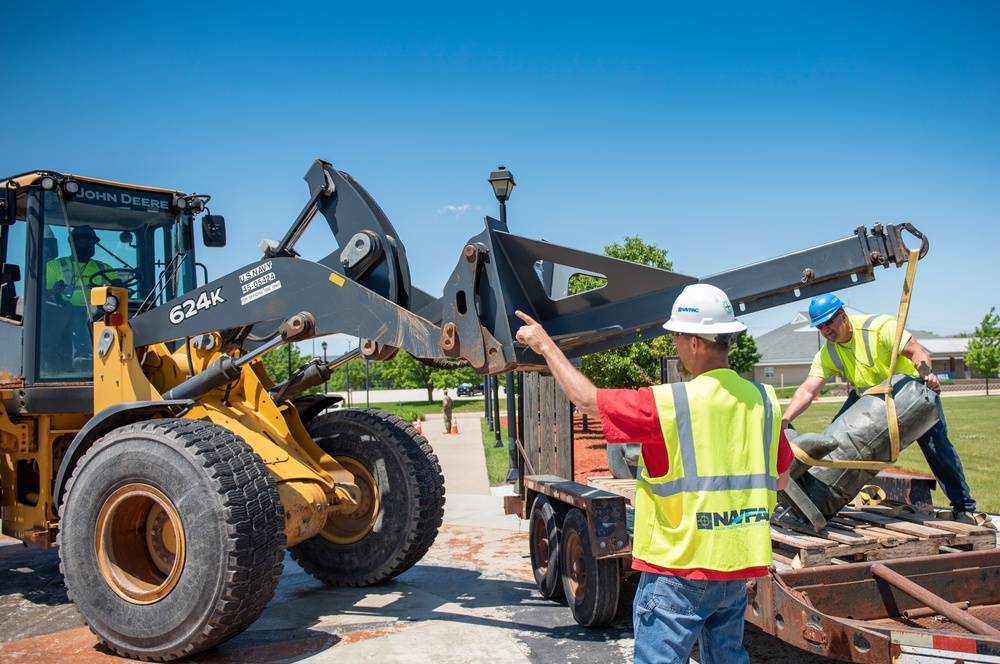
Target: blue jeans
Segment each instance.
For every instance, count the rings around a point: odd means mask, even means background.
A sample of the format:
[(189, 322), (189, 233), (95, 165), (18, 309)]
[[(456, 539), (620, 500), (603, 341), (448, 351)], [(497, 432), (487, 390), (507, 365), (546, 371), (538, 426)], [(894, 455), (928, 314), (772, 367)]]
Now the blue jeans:
[[(950, 501), (953, 513), (966, 512), (976, 512), (976, 502), (971, 496), (971, 492), (964, 475), (964, 470), (959, 456), (948, 436), (941, 398), (937, 399), (937, 406), (939, 419), (937, 423), (916, 441), (920, 447), (929, 467), (941, 489)], [(861, 398), (853, 388), (842, 407), (833, 420), (835, 420)]]
[(695, 641), (699, 642), (700, 660), (702, 664), (749, 663), (749, 657), (743, 645), (744, 615), (747, 605), (746, 580), (709, 581), (642, 572), (633, 605), (634, 641), (634, 664), (687, 664)]

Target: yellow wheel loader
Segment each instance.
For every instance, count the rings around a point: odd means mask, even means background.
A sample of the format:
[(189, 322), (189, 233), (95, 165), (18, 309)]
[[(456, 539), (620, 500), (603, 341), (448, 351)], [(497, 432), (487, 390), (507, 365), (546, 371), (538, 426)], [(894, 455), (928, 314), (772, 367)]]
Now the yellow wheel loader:
[[(848, 238), (702, 279), (511, 235), (504, 220), (485, 218), (485, 230), (467, 241), (440, 298), (411, 286), (405, 249), (396, 231), (368, 193), (351, 176), (318, 159), (306, 173), (310, 198), (280, 240), (264, 242), (260, 259), (211, 282), (195, 255), (197, 229), (206, 248), (225, 245), (226, 221), (209, 212), (207, 195), (136, 186), (41, 170), (0, 179), (0, 515), (3, 533), (41, 547), (58, 546), (66, 587), (85, 621), (106, 646), (125, 657), (163, 661), (197, 653), (234, 636), (258, 618), (276, 589), (286, 546), (305, 571), (330, 584), (356, 586), (389, 580), (417, 563), (431, 547), (442, 521), (445, 491), (440, 466), (426, 439), (407, 422), (378, 410), (334, 408), (337, 397), (301, 394), (327, 380), (339, 361), (312, 360), (277, 386), (265, 372), (261, 357), (280, 345), (340, 332), (361, 338), (360, 351), (368, 361), (389, 360), (400, 348), (427, 363), (455, 366), (461, 359), (482, 376), (545, 368), (543, 360), (515, 341), (518, 308), (542, 323), (565, 352), (576, 357), (657, 336), (675, 298), (687, 284), (703, 281), (722, 287), (742, 314), (874, 280), (875, 266), (901, 265), (908, 258), (900, 233), (913, 227), (859, 227)], [(602, 276), (601, 288), (568, 296), (567, 279), (576, 273)]]

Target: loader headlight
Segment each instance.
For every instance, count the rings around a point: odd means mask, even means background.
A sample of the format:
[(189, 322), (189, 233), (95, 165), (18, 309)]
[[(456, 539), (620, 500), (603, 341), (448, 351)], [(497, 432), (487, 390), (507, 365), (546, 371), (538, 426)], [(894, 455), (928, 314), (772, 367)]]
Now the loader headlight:
[(67, 178), (67, 179), (63, 181), (62, 186), (63, 192), (69, 197), (75, 196), (80, 190), (80, 184), (75, 180), (71, 178)]
[(119, 301), (117, 297), (113, 295), (108, 294), (104, 303), (102, 306), (102, 310), (107, 314), (111, 314), (117, 311), (119, 305)]

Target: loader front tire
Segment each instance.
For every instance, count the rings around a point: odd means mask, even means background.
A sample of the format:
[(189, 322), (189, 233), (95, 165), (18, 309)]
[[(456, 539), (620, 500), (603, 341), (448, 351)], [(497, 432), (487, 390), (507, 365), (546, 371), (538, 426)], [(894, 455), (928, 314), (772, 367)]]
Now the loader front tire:
[(423, 557), (433, 543), (443, 519), (444, 483), (439, 463), (428, 442), (411, 424), (388, 412), (371, 409), (336, 409), (323, 414), (308, 423), (306, 428), (320, 448), (353, 474), (362, 494), (360, 508), (347, 515), (332, 514), (319, 534), (290, 548), (291, 555), (307, 573), (329, 584), (337, 586), (366, 586), (386, 581), (409, 569)]
[(160, 419), (123, 426), (99, 439), (80, 460), (69, 481), (60, 513), (60, 566), (70, 596), (86, 623), (105, 645), (120, 655), (144, 660), (167, 661), (203, 651), (238, 634), (258, 618), (273, 595), (281, 573), (285, 542), (283, 512), (275, 483), (258, 455), (238, 435), (208, 422), (178, 419)]

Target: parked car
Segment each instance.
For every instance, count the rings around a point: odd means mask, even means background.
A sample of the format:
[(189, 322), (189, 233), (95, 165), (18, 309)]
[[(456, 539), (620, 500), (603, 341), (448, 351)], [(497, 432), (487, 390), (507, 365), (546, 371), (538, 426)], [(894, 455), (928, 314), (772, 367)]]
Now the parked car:
[(481, 383), (474, 385), (468, 383), (464, 383), (457, 386), (457, 396), (472, 396), (484, 394), (484, 385)]

